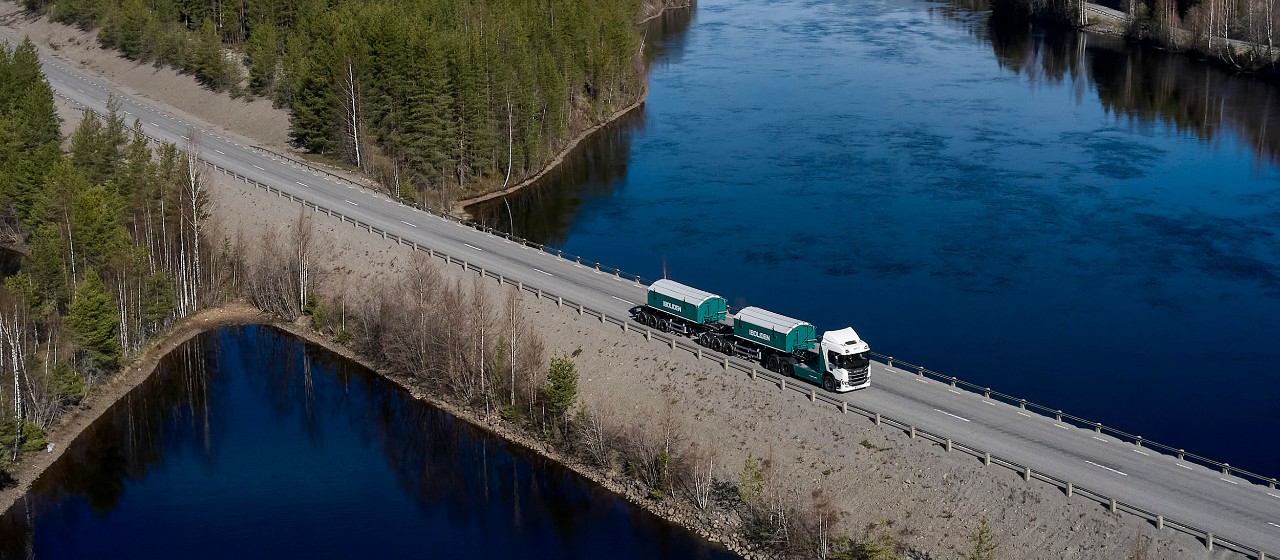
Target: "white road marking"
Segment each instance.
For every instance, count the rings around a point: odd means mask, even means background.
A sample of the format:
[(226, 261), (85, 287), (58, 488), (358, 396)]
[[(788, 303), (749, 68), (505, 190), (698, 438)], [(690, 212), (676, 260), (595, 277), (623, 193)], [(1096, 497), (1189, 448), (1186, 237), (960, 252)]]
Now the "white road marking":
[(306, 187), (310, 187), (306, 184), (298, 181), (295, 181), (295, 183), (301, 186)]
[(548, 276), (554, 276), (554, 275), (548, 272), (535, 268), (533, 268), (534, 271)]
[(636, 305), (632, 302), (616, 296), (610, 296), (617, 300), (631, 305)]
[(360, 205), (352, 201), (343, 199), (345, 200), (343, 201), (354, 206), (358, 206)]
[(225, 152), (223, 152), (219, 150), (215, 149), (214, 151), (219, 154), (224, 155), (226, 155)]
[(1238, 483), (1236, 482), (1225, 478), (1219, 477), (1220, 480), (1230, 483), (1234, 485), (1238, 485)]
[(1272, 522), (1268, 522), (1268, 524), (1275, 527), (1280, 528), (1280, 524), (1277, 524)]
[(934, 410), (941, 413), (958, 419), (966, 422), (970, 422), (970, 420), (966, 418), (935, 408)]
[(415, 225), (406, 221), (401, 220), (401, 224), (402, 223), (411, 227), (417, 228), (418, 226)]
[(1031, 416), (1033, 415), (1018, 411), (1017, 414), (1018, 414), (1025, 417), (1033, 417)]
[(995, 402), (985, 400), (981, 402), (983, 402), (986, 404), (993, 406), (997, 406)]
[(1149, 453), (1137, 449), (1133, 449), (1134, 452), (1145, 456), (1149, 456)]
[(1096, 436), (1092, 436), (1095, 440), (1103, 442), (1104, 442), (1108, 441), (1104, 439)]
[(962, 394), (961, 392), (954, 389), (949, 389), (947, 390), (955, 394)]
[(1054, 424), (1055, 426), (1065, 430), (1069, 430), (1070, 428), (1069, 426), (1062, 424)]
[(478, 251), (483, 251), (483, 249), (467, 243), (464, 243), (464, 245)]
[(159, 124), (154, 122), (150, 122), (151, 125), (157, 127), (161, 126)]
[(915, 379), (919, 382), (927, 384), (928, 383), (926, 380), (919, 378)]
[(255, 164), (255, 165), (252, 166), (258, 169), (265, 171), (265, 169)]
[(1176, 466), (1183, 468), (1187, 470), (1194, 470), (1190, 466), (1178, 463), (1174, 463), (1176, 464)]
[(1267, 494), (1272, 497), (1276, 498), (1280, 498), (1280, 495), (1278, 495), (1271, 493), (1268, 492)]
[(1090, 461), (1086, 460), (1085, 462), (1091, 465), (1108, 470), (1123, 476), (1128, 476), (1128, 474), (1118, 470)]

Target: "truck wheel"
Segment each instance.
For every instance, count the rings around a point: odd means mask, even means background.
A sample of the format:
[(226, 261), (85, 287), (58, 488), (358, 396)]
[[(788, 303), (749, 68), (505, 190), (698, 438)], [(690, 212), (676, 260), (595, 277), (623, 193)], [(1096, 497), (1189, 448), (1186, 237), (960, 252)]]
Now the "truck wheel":
[(830, 392), (835, 392), (836, 388), (836, 383), (834, 378), (829, 374), (825, 374), (824, 376), (822, 385), (825, 391)]
[(765, 359), (764, 364), (766, 369), (779, 373), (781, 373), (779, 363), (780, 362), (777, 356), (771, 355)]

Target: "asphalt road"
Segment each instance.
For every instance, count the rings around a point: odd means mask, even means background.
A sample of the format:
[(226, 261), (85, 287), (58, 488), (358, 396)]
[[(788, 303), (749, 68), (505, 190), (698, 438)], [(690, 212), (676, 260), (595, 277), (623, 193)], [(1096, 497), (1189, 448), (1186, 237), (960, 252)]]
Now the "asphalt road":
[[(876, 411), (1050, 475), (1241, 544), (1280, 558), (1280, 490), (1257, 484), (1081, 428), (1070, 425), (934, 381), (875, 364), (872, 388), (839, 396), (851, 404)], [(634, 304), (644, 301), (646, 289), (639, 284), (407, 207), (383, 196), (201, 129), (168, 108), (125, 95), (105, 81), (42, 52), (45, 74), (56, 93), (78, 104), (104, 112), (109, 91), (117, 94), (128, 121), (140, 120), (148, 135), (184, 146), (189, 135), (195, 133), (202, 159), (404, 238), (550, 292), (563, 294), (612, 316), (622, 317)], [(1274, 435), (1259, 434), (1258, 445), (1275, 445)], [(13, 40), (12, 30), (0, 27), (0, 36)], [(594, 259), (607, 260), (609, 255), (592, 255)], [(282, 198), (281, 204), (297, 204)]]

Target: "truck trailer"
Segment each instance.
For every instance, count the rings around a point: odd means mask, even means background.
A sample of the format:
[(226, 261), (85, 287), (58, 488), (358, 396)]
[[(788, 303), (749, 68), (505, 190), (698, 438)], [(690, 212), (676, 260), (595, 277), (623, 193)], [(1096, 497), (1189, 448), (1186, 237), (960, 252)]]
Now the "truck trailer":
[(631, 313), (635, 320), (645, 325), (695, 339), (700, 345), (728, 355), (750, 359), (773, 371), (819, 384), (827, 391), (842, 392), (868, 387), (870, 383), (869, 345), (850, 327), (823, 333), (820, 340), (812, 324), (756, 307), (746, 307), (731, 315), (724, 297), (666, 279), (654, 281), (650, 287), (645, 305), (633, 307)]

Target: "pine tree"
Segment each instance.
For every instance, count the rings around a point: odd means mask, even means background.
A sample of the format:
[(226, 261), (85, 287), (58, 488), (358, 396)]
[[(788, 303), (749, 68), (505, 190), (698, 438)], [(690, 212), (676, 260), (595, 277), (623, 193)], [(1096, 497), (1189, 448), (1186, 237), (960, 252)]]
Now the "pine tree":
[(979, 526), (972, 536), (971, 540), (974, 546), (973, 550), (964, 555), (964, 560), (995, 560), (998, 546), (991, 532), (986, 516), (985, 515), (981, 518)]
[(551, 359), (551, 363), (547, 376), (547, 383), (543, 389), (547, 410), (554, 425), (558, 426), (563, 420), (565, 414), (574, 404), (578, 398), (578, 375), (575, 365), (569, 357), (562, 355), (557, 355)]
[(67, 320), (81, 349), (87, 354), (92, 369), (99, 372), (113, 371), (118, 365), (122, 354), (119, 339), (120, 318), (101, 278), (96, 269), (89, 269), (85, 275), (85, 279), (77, 287)]

